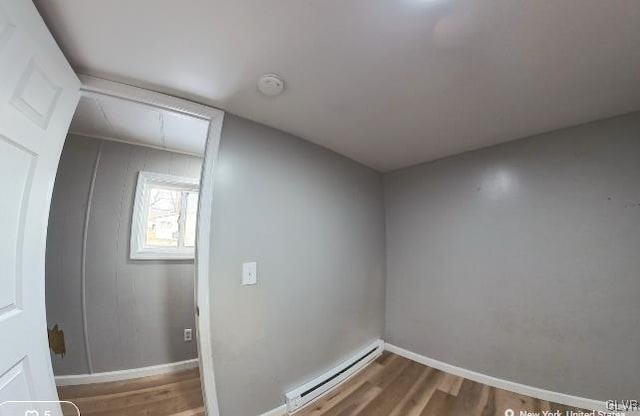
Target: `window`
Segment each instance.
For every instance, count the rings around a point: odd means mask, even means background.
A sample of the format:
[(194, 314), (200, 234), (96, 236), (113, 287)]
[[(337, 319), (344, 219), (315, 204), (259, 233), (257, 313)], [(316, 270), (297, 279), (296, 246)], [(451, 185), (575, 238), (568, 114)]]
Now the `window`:
[(132, 221), (130, 259), (193, 259), (195, 250), (197, 211), (199, 191), (199, 183), (198, 179), (140, 171), (138, 177)]

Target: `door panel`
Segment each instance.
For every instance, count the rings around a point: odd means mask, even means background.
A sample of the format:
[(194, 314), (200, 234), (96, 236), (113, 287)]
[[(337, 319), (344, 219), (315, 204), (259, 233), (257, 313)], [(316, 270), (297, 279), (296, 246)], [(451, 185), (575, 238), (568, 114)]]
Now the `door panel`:
[(0, 230), (4, 230), (3, 235), (0, 239), (0, 285), (3, 289), (0, 293), (0, 322), (5, 319), (7, 314), (21, 307), (22, 292), (19, 285), (22, 280), (18, 264), (22, 249), (22, 240), (20, 236), (24, 235), (27, 197), (36, 163), (35, 155), (27, 149), (12, 141), (0, 135), (0, 177), (7, 178), (12, 177), (11, 181), (3, 181), (1, 192), (3, 203), (3, 212), (0, 218)]
[(33, 392), (33, 388), (28, 378), (27, 374), (29, 374), (28, 366), (25, 359), (21, 360), (1, 377), (0, 378), (0, 385), (2, 388), (0, 391), (0, 403), (7, 401), (19, 401), (32, 400), (34, 396)]
[(55, 109), (57, 100), (63, 89), (50, 81), (45, 72), (37, 62), (35, 58), (31, 58), (26, 70), (21, 78), (11, 99), (11, 103), (19, 110), (42, 128), (46, 129), (50, 119)]
[(0, 335), (0, 402), (7, 400), (57, 400), (47, 341), (44, 289), (44, 264), (49, 206), (59, 157), (79, 96), (79, 81), (50, 34), (31, 1), (25, 0), (0, 0), (0, 232)]

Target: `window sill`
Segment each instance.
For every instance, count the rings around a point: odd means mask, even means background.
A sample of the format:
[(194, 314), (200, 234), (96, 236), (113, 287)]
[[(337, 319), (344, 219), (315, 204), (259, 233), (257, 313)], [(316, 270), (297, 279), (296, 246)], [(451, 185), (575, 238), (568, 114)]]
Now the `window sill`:
[(143, 251), (134, 252), (130, 253), (130, 259), (133, 260), (194, 260), (195, 256), (193, 251), (183, 251), (185, 252), (175, 251), (168, 252), (153, 250), (147, 250)]

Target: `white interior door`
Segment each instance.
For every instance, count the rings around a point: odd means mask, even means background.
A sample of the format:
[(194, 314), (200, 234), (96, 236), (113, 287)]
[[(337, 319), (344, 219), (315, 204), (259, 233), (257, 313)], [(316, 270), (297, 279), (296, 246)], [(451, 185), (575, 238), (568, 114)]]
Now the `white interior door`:
[[(10, 400), (57, 400), (55, 386), (48, 349), (45, 312), (45, 251), (49, 206), (59, 158), (66, 134), (79, 97), (79, 81), (47, 29), (31, 0), (0, 0), (0, 403)], [(0, 415), (7, 414), (0, 405)]]

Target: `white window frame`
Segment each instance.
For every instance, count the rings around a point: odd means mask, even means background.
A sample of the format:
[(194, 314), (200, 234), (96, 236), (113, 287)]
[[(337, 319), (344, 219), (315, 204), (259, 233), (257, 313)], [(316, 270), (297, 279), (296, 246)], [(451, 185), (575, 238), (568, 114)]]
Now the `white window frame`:
[[(130, 259), (135, 260), (174, 260), (195, 259), (195, 247), (184, 247), (184, 224), (185, 218), (180, 218), (180, 234), (178, 247), (145, 247), (145, 241), (148, 209), (149, 193), (153, 185), (185, 192), (200, 192), (199, 179), (157, 173), (145, 171), (140, 171), (138, 175), (131, 228)], [(182, 204), (186, 202), (183, 197)]]

